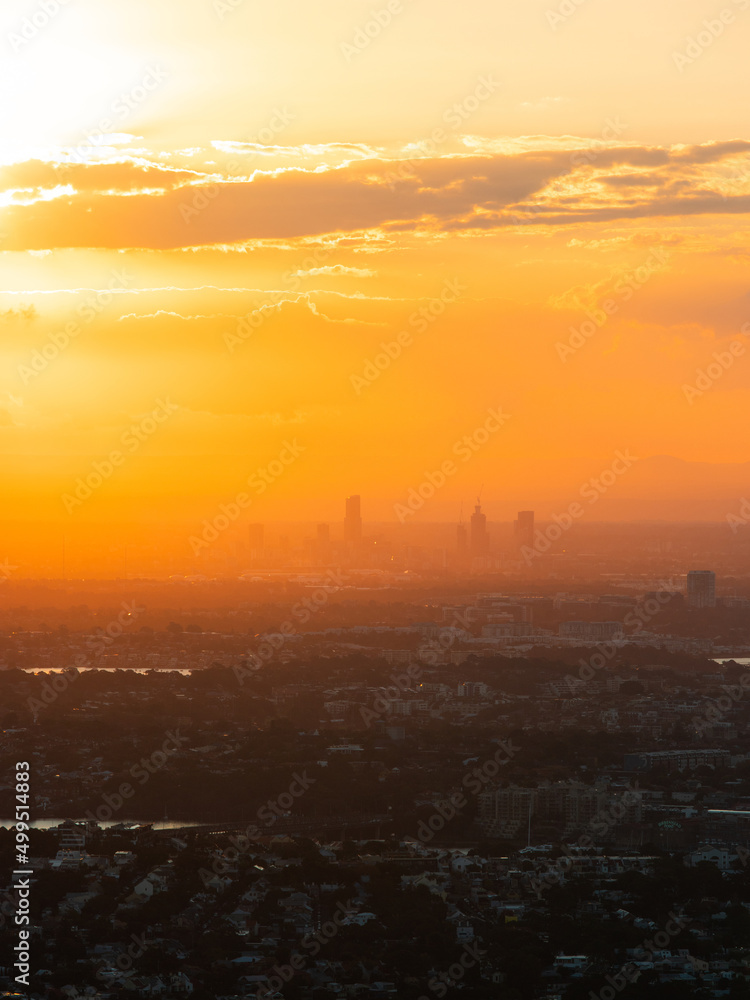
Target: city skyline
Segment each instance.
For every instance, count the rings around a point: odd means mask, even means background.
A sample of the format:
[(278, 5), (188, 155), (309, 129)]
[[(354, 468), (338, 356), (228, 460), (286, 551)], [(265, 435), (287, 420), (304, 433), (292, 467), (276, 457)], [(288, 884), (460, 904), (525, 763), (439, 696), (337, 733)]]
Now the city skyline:
[(315, 0), (5, 0), (0, 6), (0, 758), (0, 841), (0, 996), (40, 1000), (444, 1000), (650, 1000), (750, 1000), (750, 452), (745, 431), (750, 380), (750, 140), (747, 123), (749, 0)]
[[(0, 374), (0, 444), (6, 461), (2, 519), (10, 533), (75, 533), (100, 525), (151, 524), (155, 538), (172, 524), (200, 525), (245, 492), (253, 502), (249, 521), (329, 520), (331, 505), (355, 485), (378, 521), (448, 467), (444, 483), (413, 519), (445, 523), (485, 485), (486, 506), (503, 519), (530, 505), (544, 518), (562, 512), (625, 454), (629, 464), (586, 518), (619, 521), (723, 521), (748, 495), (748, 452), (742, 436), (749, 328), (743, 224), (750, 193), (750, 143), (743, 138), (744, 0), (715, 25), (700, 0), (668, 0), (655, 11), (642, 0), (621, 11), (607, 5), (475, 0), (462, 9), (438, 0), (427, 32), (418, 2), (394, 0), (393, 9), (325, 0), (315, 14), (241, 1), (130, 3), (127, 16), (108, 2), (48, 3), (51, 14), (24, 0), (9, 0), (0, 15), (8, 52), (0, 76), (9, 96), (0, 158), (3, 364)], [(626, 27), (648, 22), (647, 36)]]

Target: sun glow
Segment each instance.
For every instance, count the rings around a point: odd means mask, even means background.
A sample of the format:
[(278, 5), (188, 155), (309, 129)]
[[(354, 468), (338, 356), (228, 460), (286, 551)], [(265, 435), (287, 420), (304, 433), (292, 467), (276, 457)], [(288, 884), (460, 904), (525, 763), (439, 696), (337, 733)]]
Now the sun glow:
[[(662, 501), (684, 516), (721, 518), (745, 472), (744, 423), (750, 368), (742, 357), (749, 331), (747, 221), (750, 174), (744, 90), (735, 83), (746, 62), (740, 18), (687, 66), (675, 60), (706, 15), (696, 0), (561, 5), (575, 11), (553, 28), (546, 15), (552, 0), (409, 1), (387, 25), (378, 24), (365, 0), (231, 0), (128, 0), (44, 0), (6, 0), (0, 11), (0, 38), (8, 41), (0, 69), (0, 250), (4, 284), (0, 294), (0, 443), (4, 456), (4, 513), (9, 521), (43, 520), (51, 526), (199, 523), (294, 441), (301, 458), (253, 501), (252, 520), (328, 518), (334, 498), (360, 492), (368, 497), (368, 517), (394, 520), (394, 502), (450, 456), (452, 444), (500, 407), (513, 418), (418, 514), (428, 520), (452, 519), (482, 482), (499, 520), (532, 503), (565, 510), (580, 485), (627, 447), (643, 459), (616, 501), (605, 498), (594, 513), (600, 517), (660, 516)], [(59, 498), (162, 400), (177, 407), (80, 508), (67, 512)], [(700, 397), (686, 398), (716, 354), (736, 359)], [(634, 43), (633, 25), (648, 26), (647, 38)], [(723, 464), (710, 475), (693, 473), (707, 462)]]

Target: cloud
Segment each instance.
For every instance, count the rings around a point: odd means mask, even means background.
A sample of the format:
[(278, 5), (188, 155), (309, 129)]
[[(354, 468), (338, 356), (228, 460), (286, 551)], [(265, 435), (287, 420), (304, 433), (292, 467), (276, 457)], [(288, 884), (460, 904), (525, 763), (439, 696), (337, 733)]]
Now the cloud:
[[(326, 323), (348, 324), (363, 327), (384, 327), (388, 325), (385, 319), (372, 319), (373, 310), (379, 306), (388, 307), (399, 304), (401, 300), (396, 300), (385, 297), (367, 297), (360, 294), (348, 295), (322, 291), (297, 292), (290, 290), (264, 290), (214, 289), (213, 299), (228, 304), (233, 311), (189, 312), (174, 308), (149, 309), (142, 312), (126, 312), (117, 317), (116, 323), (142, 324), (150, 321), (159, 329), (164, 320), (184, 324), (196, 324), (210, 330), (214, 321), (230, 321), (236, 325), (252, 316), (261, 316), (264, 320), (284, 314), (299, 315), (300, 309)], [(153, 289), (143, 289), (131, 294), (152, 299)], [(324, 296), (328, 304), (322, 310), (317, 300)], [(245, 301), (236, 302), (240, 294)], [(182, 290), (189, 294), (192, 290)]]
[(131, 159), (121, 159), (113, 162), (97, 163), (72, 162), (68, 161), (50, 162), (39, 160), (31, 160), (0, 167), (0, 191), (17, 190), (54, 190), (63, 182), (77, 192), (112, 192), (127, 193), (144, 189), (169, 190), (200, 179), (205, 176), (192, 170), (176, 169), (146, 162), (137, 162)]
[(126, 200), (113, 195), (84, 191), (53, 203), (8, 207), (5, 213), (6, 249), (40, 249), (69, 246), (166, 248), (261, 239), (296, 238), (326, 233), (367, 230), (392, 221), (417, 222), (455, 217), (472, 210), (477, 203), (508, 204), (527, 197), (569, 168), (564, 154), (530, 154), (518, 157), (448, 157), (419, 160), (409, 166), (409, 176), (402, 176), (403, 163), (379, 160), (359, 161), (343, 167), (317, 172), (292, 169), (279, 173), (256, 172), (250, 182), (215, 184), (209, 197), (192, 187), (164, 191), (160, 196), (134, 194)]
[(546, 110), (560, 104), (565, 103), (570, 99), (560, 96), (548, 96), (532, 102), (522, 102), (520, 106), (523, 108), (533, 110)]
[(121, 315), (116, 322), (124, 322), (130, 320), (134, 320), (139, 321), (143, 320), (158, 319), (165, 317), (182, 320), (188, 322), (219, 319), (239, 319), (240, 317), (233, 314), (222, 313), (206, 314), (183, 314), (176, 311), (160, 309), (149, 313), (129, 313)]
[(294, 272), (294, 276), (302, 277), (323, 276), (340, 276), (371, 277), (376, 276), (377, 272), (373, 270), (365, 268), (352, 267), (338, 264), (331, 266), (323, 266), (306, 270), (301, 270)]
[(664, 184), (665, 178), (656, 174), (649, 174), (630, 173), (624, 174), (604, 176), (599, 178), (599, 182), (614, 187), (655, 187)]
[(25, 307), (11, 308), (0, 312), (0, 323), (30, 322), (37, 318), (38, 314), (35, 306), (33, 304)]
[(352, 157), (369, 158), (377, 155), (377, 150), (367, 145), (350, 143), (304, 144), (295, 146), (225, 140), (212, 140), (211, 146), (218, 151), (235, 155), (259, 155), (263, 156), (296, 159), (306, 159), (310, 157)]
[[(44, 249), (62, 247), (140, 247), (158, 249), (371, 233), (414, 232), (438, 237), (442, 233), (500, 230), (521, 224), (560, 226), (649, 217), (746, 213), (750, 207), (750, 193), (725, 194), (721, 162), (750, 150), (750, 142), (734, 140), (674, 149), (628, 146), (535, 149), (515, 154), (489, 153), (434, 156), (402, 161), (379, 158), (359, 159), (335, 167), (291, 168), (255, 172), (249, 180), (226, 179), (200, 188), (196, 172), (130, 162), (70, 166), (70, 181), (76, 192), (54, 200), (24, 205), (11, 204), (5, 209), (6, 249)], [(34, 161), (10, 167), (4, 183), (38, 183), (53, 176), (51, 165)]]
[(687, 160), (694, 163), (703, 163), (714, 162), (727, 157), (750, 152), (750, 141), (743, 139), (737, 139), (728, 141), (716, 142), (677, 148), (674, 153), (676, 160)]

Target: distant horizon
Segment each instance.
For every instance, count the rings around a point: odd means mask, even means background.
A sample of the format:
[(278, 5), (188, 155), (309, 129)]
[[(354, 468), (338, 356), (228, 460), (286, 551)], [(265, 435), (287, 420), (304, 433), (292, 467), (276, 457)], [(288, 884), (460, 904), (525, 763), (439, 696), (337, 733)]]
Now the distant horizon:
[[(8, 848), (0, 913), (0, 995), (29, 997), (295, 998), (555, 998), (750, 996), (750, 827), (737, 819), (750, 813), (750, 146), (747, 109), (749, 0), (377, 0), (5, 0), (0, 6), (0, 261), (0, 722), (5, 758), (0, 839)], [(121, 827), (123, 816), (153, 817), (156, 831)], [(91, 821), (44, 829), (66, 815)]]

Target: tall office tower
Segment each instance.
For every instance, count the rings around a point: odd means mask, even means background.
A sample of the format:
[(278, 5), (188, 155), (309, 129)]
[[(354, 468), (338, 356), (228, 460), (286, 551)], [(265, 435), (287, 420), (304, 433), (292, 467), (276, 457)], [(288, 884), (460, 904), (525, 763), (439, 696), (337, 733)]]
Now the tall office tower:
[(532, 548), (534, 543), (534, 511), (519, 511), (514, 524), (514, 533), (516, 545), (519, 549), (525, 547)]
[(715, 607), (716, 603), (715, 594), (715, 572), (706, 570), (700, 571), (688, 571), (687, 578), (687, 606), (701, 608), (706, 607)]
[(344, 536), (346, 544), (357, 545), (361, 542), (362, 534), (362, 521), (360, 511), (360, 495), (356, 495), (346, 498), (346, 510), (344, 526)]
[(487, 554), (489, 550), (489, 537), (486, 525), (486, 516), (482, 513), (479, 499), (475, 507), (475, 511), (471, 518), (470, 538), (471, 538), (471, 556), (483, 556)]
[(261, 554), (264, 548), (264, 526), (261, 524), (248, 524), (248, 538), (250, 551), (253, 556)]

